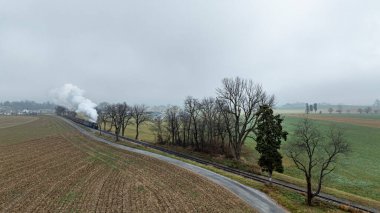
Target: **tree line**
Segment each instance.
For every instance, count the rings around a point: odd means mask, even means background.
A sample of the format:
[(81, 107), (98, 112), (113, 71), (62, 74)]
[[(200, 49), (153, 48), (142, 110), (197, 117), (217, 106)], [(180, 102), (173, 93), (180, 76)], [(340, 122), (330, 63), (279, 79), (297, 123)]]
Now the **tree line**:
[(314, 111), (316, 113), (318, 109), (318, 104), (316, 103), (312, 104), (306, 103), (305, 105), (306, 109), (305, 107), (305, 113), (308, 114), (313, 112)]
[(165, 112), (165, 116), (153, 118), (155, 136), (157, 143), (175, 145), (186, 147), (191, 146), (195, 151), (219, 153), (230, 156), (237, 160), (240, 159), (242, 147), (247, 138), (254, 138), (257, 128), (260, 106), (267, 106), (272, 107), (275, 99), (273, 95), (268, 95), (259, 84), (255, 84), (252, 80), (238, 78), (226, 78), (222, 80), (222, 86), (216, 89), (216, 97), (208, 97), (199, 99), (189, 96), (185, 99), (183, 107), (175, 106), (170, 106)]
[(124, 102), (123, 103), (109, 104), (104, 103), (100, 105), (96, 108), (98, 113), (98, 124), (99, 130), (114, 131), (115, 135), (115, 140), (118, 141), (120, 135), (125, 136), (125, 131), (128, 125), (135, 124), (135, 139), (139, 139), (139, 132), (141, 124), (151, 119), (147, 111), (148, 107), (145, 105), (135, 105), (131, 106)]

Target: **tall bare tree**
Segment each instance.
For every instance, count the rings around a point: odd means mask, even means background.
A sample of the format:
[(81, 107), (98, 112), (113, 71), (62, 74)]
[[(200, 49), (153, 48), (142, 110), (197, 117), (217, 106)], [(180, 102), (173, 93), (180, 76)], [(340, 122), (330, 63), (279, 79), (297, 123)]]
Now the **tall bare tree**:
[(165, 142), (164, 135), (164, 120), (161, 116), (157, 116), (152, 120), (153, 122), (152, 129), (155, 134), (155, 138), (157, 143), (162, 144), (166, 143)]
[[(107, 109), (109, 105), (109, 104), (105, 102), (101, 102), (96, 108), (96, 109), (98, 113), (98, 121), (97, 119), (98, 127), (101, 135), (101, 129), (106, 130), (106, 128), (109, 118)], [(102, 127), (103, 124), (103, 129)]]
[[(198, 121), (200, 112), (199, 109), (199, 101), (196, 99), (190, 96), (186, 98), (185, 103), (185, 112), (189, 114), (190, 118), (189, 122), (188, 135), (190, 141), (192, 146), (196, 146), (195, 147), (196, 150), (200, 150), (199, 144), (198, 131)], [(195, 141), (195, 145), (194, 143)]]
[(180, 111), (179, 107), (175, 106), (172, 106), (167, 109), (165, 114), (165, 118), (167, 125), (167, 129), (170, 135), (170, 142), (173, 144), (177, 144), (178, 146), (179, 139), (180, 121)]
[(99, 132), (100, 136), (102, 132), (102, 124), (103, 126), (103, 130), (105, 130), (107, 121), (107, 113), (105, 108), (96, 107), (96, 108), (98, 115), (97, 121)]
[(120, 105), (121, 111), (120, 109), (121, 122), (122, 126), (121, 127), (121, 135), (124, 136), (125, 136), (125, 131), (128, 125), (131, 124), (131, 120), (133, 116), (132, 115), (132, 108), (124, 102), (125, 103), (120, 104), (121, 106)]
[(135, 121), (136, 127), (136, 134), (135, 139), (138, 139), (139, 137), (139, 128), (142, 123), (146, 122), (149, 118), (149, 117), (147, 113), (147, 106), (143, 105), (134, 105), (132, 109), (132, 115)]
[(119, 136), (121, 125), (118, 114), (117, 105), (115, 104), (111, 104), (113, 105), (108, 105), (106, 109), (107, 115), (111, 123), (111, 126), (109, 131), (111, 131), (114, 126), (115, 140), (115, 141), (119, 141)]
[[(293, 161), (297, 168), (303, 172), (307, 185), (307, 204), (312, 206), (312, 199), (320, 193), (324, 178), (327, 175), (334, 171), (338, 156), (341, 154), (347, 153), (349, 149), (348, 145), (345, 141), (343, 131), (334, 127), (331, 127), (326, 137), (323, 136), (319, 130), (310, 119), (306, 118), (299, 123), (294, 133), (294, 140), (287, 144), (286, 153)], [(317, 182), (313, 188), (313, 181)]]
[(208, 142), (210, 146), (216, 145), (215, 144), (215, 126), (216, 112), (217, 114), (216, 108), (215, 99), (211, 97), (202, 99), (200, 104), (201, 118), (203, 122), (204, 127), (203, 129), (205, 130), (204, 133), (202, 140), (201, 147), (203, 150), (205, 147), (205, 142)]
[(257, 122), (258, 117), (256, 113), (260, 105), (266, 104), (270, 106), (274, 105), (274, 96), (268, 96), (263, 90), (261, 85), (255, 84), (250, 80), (242, 79), (238, 77), (234, 78), (226, 78), (222, 80), (222, 87), (217, 89), (218, 99), (222, 100), (226, 108), (226, 112), (231, 115), (233, 119), (231, 125), (227, 126), (229, 137), (232, 147), (232, 151), (233, 155), (236, 160), (240, 160), (241, 149), (247, 137), (254, 132)]

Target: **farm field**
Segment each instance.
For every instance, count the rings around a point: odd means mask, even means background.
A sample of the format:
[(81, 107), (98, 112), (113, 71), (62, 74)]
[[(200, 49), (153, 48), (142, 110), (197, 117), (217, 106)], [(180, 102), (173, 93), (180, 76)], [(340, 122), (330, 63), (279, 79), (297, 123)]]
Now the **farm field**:
[[(326, 180), (326, 186), (357, 195), (380, 201), (380, 168), (377, 163), (380, 150), (380, 120), (375, 117), (367, 118), (362, 115), (325, 115), (321, 116), (317, 115), (309, 115), (309, 118), (314, 119), (316, 124), (322, 132), (327, 131), (330, 125), (335, 125), (344, 129), (346, 138), (352, 151), (348, 155), (340, 157), (340, 163), (335, 170)], [(292, 133), (297, 123), (304, 118), (300, 115), (285, 115), (285, 128), (290, 134), (288, 140), (292, 140)], [(302, 178), (302, 175), (288, 158), (284, 157), (285, 170), (285, 174), (293, 177)]]
[(0, 116), (0, 129), (5, 128), (6, 128), (18, 125), (23, 124), (34, 121), (38, 119), (37, 117), (23, 116)]
[[(315, 114), (310, 114), (309, 113), (308, 118), (315, 120), (327, 121), (343, 123), (361, 126), (369, 127), (380, 128), (380, 116), (376, 115), (370, 115), (350, 114), (321, 114), (323, 115)], [(286, 117), (293, 117), (302, 118), (306, 115), (302, 114), (288, 114), (290, 115), (286, 115)]]
[(223, 212), (253, 212), (250, 207), (231, 193), (223, 188), (186, 170), (174, 166), (148, 157), (116, 149), (100, 143), (87, 139), (63, 121), (53, 117), (43, 116), (31, 122), (0, 129), (0, 212), (48, 212), (54, 211), (75, 212), (79, 211), (116, 212), (126, 211), (131, 212), (208, 212), (212, 211)]

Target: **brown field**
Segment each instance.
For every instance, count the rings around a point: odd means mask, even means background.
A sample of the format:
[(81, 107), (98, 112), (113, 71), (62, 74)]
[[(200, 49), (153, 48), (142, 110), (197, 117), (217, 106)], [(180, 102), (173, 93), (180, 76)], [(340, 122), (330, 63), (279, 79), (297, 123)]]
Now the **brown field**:
[[(360, 118), (346, 117), (330, 116), (312, 115), (308, 114), (307, 117), (314, 120), (330, 121), (343, 123), (352, 124), (356, 125), (361, 126), (369, 127), (380, 128), (380, 120), (378, 119), (370, 119)], [(305, 115), (303, 114), (288, 114), (285, 116), (294, 117), (305, 117)]]
[(95, 212), (254, 212), (249, 206), (227, 190), (203, 178), (188, 171), (160, 161), (145, 156), (116, 149), (100, 143), (87, 139), (62, 121), (53, 117), (40, 117), (40, 119), (21, 125), (0, 129), (0, 212), (81, 212), (86, 211)]
[(0, 129), (2, 128), (6, 128), (23, 124), (34, 121), (38, 119), (37, 117), (25, 116), (0, 116)]

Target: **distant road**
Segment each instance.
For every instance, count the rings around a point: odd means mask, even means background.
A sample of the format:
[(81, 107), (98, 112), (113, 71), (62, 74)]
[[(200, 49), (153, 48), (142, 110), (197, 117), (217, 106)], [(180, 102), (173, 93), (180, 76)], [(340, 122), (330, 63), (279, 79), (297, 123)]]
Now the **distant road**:
[(111, 142), (102, 138), (99, 138), (70, 121), (66, 119), (62, 118), (68, 123), (74, 127), (83, 134), (93, 139), (110, 145), (117, 148), (141, 154), (145, 155), (167, 162), (186, 169), (198, 174), (220, 185), (229, 190), (246, 202), (256, 210), (263, 213), (272, 212), (286, 212), (286, 210), (281, 207), (265, 194), (253, 188), (246, 186), (235, 181), (231, 179), (208, 170), (182, 161), (150, 152), (129, 147)]

